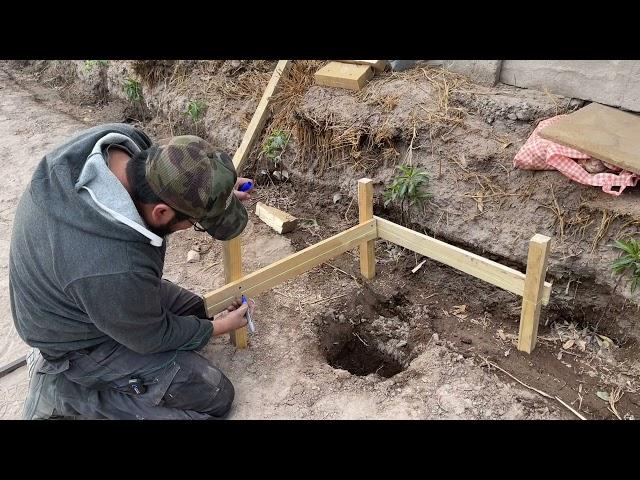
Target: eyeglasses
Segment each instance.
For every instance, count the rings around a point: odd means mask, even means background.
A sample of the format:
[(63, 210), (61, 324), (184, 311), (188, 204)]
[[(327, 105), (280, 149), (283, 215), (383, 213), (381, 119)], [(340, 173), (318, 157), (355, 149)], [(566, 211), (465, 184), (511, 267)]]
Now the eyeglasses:
[(194, 230), (198, 232), (206, 232), (206, 229), (201, 226), (197, 221), (192, 221), (194, 220), (189, 219), (189, 221), (193, 226)]

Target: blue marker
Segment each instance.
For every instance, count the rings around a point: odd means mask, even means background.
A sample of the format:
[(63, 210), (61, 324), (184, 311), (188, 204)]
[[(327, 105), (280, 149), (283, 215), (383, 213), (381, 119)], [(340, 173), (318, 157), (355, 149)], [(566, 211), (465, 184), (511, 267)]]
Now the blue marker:
[(238, 189), (239, 191), (244, 192), (245, 192), (253, 188), (253, 182), (249, 181), (242, 184)]
[[(255, 327), (253, 323), (252, 318), (249, 312), (248, 308), (245, 317), (246, 317), (248, 322), (247, 325), (248, 329), (250, 333), (255, 333)], [(242, 304), (246, 304), (248, 303), (246, 298), (243, 294), (242, 297)]]

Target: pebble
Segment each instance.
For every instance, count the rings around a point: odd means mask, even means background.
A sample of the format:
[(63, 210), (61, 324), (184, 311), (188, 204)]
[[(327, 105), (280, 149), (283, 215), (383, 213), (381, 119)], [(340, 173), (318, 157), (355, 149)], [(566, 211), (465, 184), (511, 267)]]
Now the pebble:
[(197, 251), (191, 250), (190, 250), (187, 255), (187, 262), (190, 263), (198, 262), (200, 259), (200, 255)]

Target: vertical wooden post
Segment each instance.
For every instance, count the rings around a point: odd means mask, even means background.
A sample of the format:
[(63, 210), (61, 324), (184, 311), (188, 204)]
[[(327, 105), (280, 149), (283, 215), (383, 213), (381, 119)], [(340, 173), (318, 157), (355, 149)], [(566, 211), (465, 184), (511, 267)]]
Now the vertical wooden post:
[[(239, 236), (231, 240), (223, 242), (223, 258), (225, 281), (227, 283), (237, 280), (243, 276), (241, 254), (241, 237)], [(232, 344), (238, 348), (247, 348), (247, 328), (243, 327), (234, 331), (230, 332), (230, 340)]]
[[(363, 178), (358, 181), (359, 222), (363, 223), (373, 218), (373, 183), (371, 179)], [(375, 275), (375, 254), (374, 249), (375, 241), (371, 240), (366, 242), (362, 242), (359, 246), (360, 260), (360, 268), (362, 276), (367, 279), (372, 279)]]
[(518, 343), (518, 350), (531, 353), (535, 347), (537, 338), (539, 319), (542, 302), (542, 296), (550, 248), (550, 238), (544, 235), (536, 234), (530, 239), (525, 281), (520, 323)]

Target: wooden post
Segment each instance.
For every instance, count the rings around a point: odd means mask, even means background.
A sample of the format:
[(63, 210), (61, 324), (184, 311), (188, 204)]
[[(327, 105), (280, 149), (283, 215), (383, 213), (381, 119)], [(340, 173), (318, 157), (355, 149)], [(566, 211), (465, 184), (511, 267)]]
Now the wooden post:
[[(228, 241), (223, 242), (223, 261), (224, 267), (225, 283), (230, 283), (243, 277), (242, 269), (241, 248), (241, 237), (239, 236)], [(243, 327), (234, 331), (230, 332), (230, 342), (238, 348), (246, 348), (248, 343), (247, 340), (247, 328)]]
[[(359, 220), (360, 224), (367, 222), (373, 218), (373, 183), (371, 179), (363, 178), (358, 181)], [(375, 252), (374, 250), (375, 240), (371, 240), (366, 242), (362, 242), (359, 247), (360, 259), (360, 268), (362, 276), (367, 279), (372, 279), (375, 275)]]
[(523, 298), (520, 323), (518, 343), (518, 350), (531, 353), (535, 347), (537, 338), (539, 319), (542, 302), (543, 290), (550, 248), (550, 238), (544, 235), (536, 234), (530, 239)]
[[(275, 69), (240, 144), (233, 157), (233, 163), (238, 173), (247, 158), (254, 143), (257, 139), (269, 115), (268, 107), (282, 77), (286, 76), (291, 66), (291, 60), (280, 60)], [(223, 256), (225, 283), (230, 283), (242, 277), (241, 244), (239, 236), (229, 241), (223, 242)], [(230, 333), (230, 342), (238, 348), (246, 348), (248, 344), (247, 339), (247, 328), (243, 327)]]

